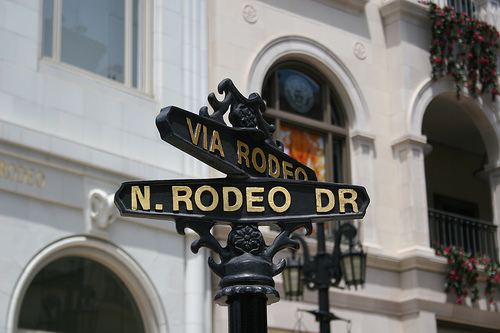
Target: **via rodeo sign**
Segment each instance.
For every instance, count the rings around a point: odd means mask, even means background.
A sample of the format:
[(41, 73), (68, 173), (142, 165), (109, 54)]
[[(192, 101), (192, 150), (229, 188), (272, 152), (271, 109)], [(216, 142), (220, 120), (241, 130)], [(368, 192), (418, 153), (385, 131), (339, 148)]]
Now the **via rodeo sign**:
[[(318, 182), (314, 171), (285, 153), (283, 144), (272, 139), (275, 128), (263, 119), (265, 104), (258, 94), (251, 94), (248, 99), (241, 95), (230, 80), (226, 79), (219, 84), (219, 92), (226, 94), (224, 101), (218, 101), (213, 93), (207, 98), (215, 111), (209, 115), (207, 106), (200, 109), (199, 115), (172, 106), (162, 109), (155, 121), (162, 139), (229, 176), (223, 179), (187, 180), (154, 180), (124, 182), (116, 194), (115, 201), (122, 215), (161, 219), (189, 220), (201, 222), (233, 224), (249, 223), (261, 225), (291, 222), (318, 222), (335, 219), (355, 219), (364, 217), (370, 199), (362, 186)], [(229, 120), (233, 126), (227, 126), (223, 117), (230, 107)]]

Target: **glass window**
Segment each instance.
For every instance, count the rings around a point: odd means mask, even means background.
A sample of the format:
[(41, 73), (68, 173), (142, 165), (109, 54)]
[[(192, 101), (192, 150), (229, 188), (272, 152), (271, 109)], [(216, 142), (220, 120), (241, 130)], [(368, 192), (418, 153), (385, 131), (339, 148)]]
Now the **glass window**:
[(141, 20), (139, 0), (44, 0), (43, 55), (54, 60), (63, 62), (135, 88), (141, 88), (141, 46), (140, 35)]
[(263, 85), (262, 97), (267, 103), (266, 119), (276, 126), (276, 139), (280, 140), (285, 144), (286, 153), (315, 170), (319, 181), (346, 182), (348, 178), (348, 171), (344, 164), (346, 160), (346, 130), (342, 106), (335, 92), (325, 78), (312, 68), (301, 63), (289, 62), (277, 66), (269, 72)]
[(20, 312), (18, 325), (20, 329), (40, 331), (76, 333), (106, 332), (111, 333), (139, 333), (144, 332), (144, 326), (137, 306), (131, 294), (124, 284), (114, 273), (104, 266), (92, 260), (80, 257), (66, 257), (57, 260), (44, 267), (34, 278), (24, 297)]
[(325, 141), (322, 135), (293, 126), (281, 124), (280, 139), (284, 144), (286, 153), (297, 160), (310, 167), (316, 172), (317, 179), (320, 181), (326, 181), (326, 175)]

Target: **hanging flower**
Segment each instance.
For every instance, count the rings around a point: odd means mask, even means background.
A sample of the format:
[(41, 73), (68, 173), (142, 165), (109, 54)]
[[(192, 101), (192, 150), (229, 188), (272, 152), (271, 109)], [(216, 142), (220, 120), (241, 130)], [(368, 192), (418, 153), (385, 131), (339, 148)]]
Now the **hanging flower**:
[(486, 285), (484, 293), (487, 300), (490, 304), (494, 303), (495, 296), (495, 292), (500, 290), (500, 265), (496, 262), (492, 261), (485, 256), (479, 259), (470, 253), (464, 251), (460, 248), (453, 246), (445, 247), (434, 244), (436, 255), (447, 257), (448, 271), (445, 282), (445, 292), (447, 295), (450, 291), (454, 291), (457, 297), (455, 302), (460, 305), (464, 303), (466, 297), (470, 297), (472, 303), (476, 302), (479, 298), (479, 292), (477, 284), (479, 276), (478, 264), (484, 265), (485, 276)]
[(490, 304), (494, 303), (494, 296), (496, 291), (500, 290), (500, 265), (497, 263), (489, 260), (484, 256), (482, 262), (484, 264), (486, 276), (486, 285), (484, 294), (485, 294), (487, 300)]
[(432, 67), (432, 80), (435, 81), (446, 76), (451, 76), (455, 81), (457, 98), (459, 100), (463, 87), (467, 87), (474, 96), (489, 92), (494, 100), (499, 94), (496, 59), (499, 48), (498, 40), (500, 35), (496, 28), (487, 23), (468, 17), (466, 13), (456, 12), (452, 7), (446, 6), (442, 8), (431, 2), (421, 1), (421, 3), (429, 6), (429, 16), (432, 21), (432, 40), (430, 44), (430, 60)]

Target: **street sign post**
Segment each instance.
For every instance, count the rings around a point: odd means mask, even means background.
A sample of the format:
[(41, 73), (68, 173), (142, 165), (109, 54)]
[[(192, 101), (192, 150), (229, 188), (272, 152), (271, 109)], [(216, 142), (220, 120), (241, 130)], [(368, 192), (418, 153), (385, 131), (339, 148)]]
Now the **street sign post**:
[[(285, 153), (283, 143), (273, 140), (274, 126), (264, 121), (265, 103), (256, 92), (246, 98), (236, 89), (231, 80), (225, 79), (218, 85), (218, 92), (226, 95), (221, 102), (212, 93), (207, 98), (214, 111), (210, 115), (207, 107), (201, 108), (198, 115), (173, 106), (162, 109), (156, 119), (156, 124), (162, 139), (211, 166), (228, 175), (225, 179), (163, 180), (131, 181), (123, 183), (115, 195), (115, 203), (122, 215), (175, 221), (178, 233), (183, 234), (186, 227), (193, 230), (201, 237), (190, 246), (195, 254), (202, 247), (206, 247), (220, 255), (220, 264), (208, 257), (208, 263), (213, 272), (221, 277), (220, 290), (215, 297), (215, 303), (229, 306), (229, 333), (256, 333), (267, 332), (266, 305), (279, 301), (279, 294), (274, 287), (273, 277), (285, 268), (285, 260), (275, 264), (272, 259), (276, 253), (288, 247), (298, 248), (298, 242), (290, 237), (295, 230), (303, 227), (309, 235), (312, 230), (311, 223), (332, 220), (360, 219), (364, 216), (370, 200), (366, 191), (362, 186), (332, 183), (318, 182), (314, 171)], [(266, 245), (259, 229), (259, 225), (277, 225), (281, 231), (271, 245)], [(227, 224), (231, 227), (226, 246), (222, 246), (210, 231), (216, 224)], [(225, 119), (229, 119), (232, 126), (227, 125)]]

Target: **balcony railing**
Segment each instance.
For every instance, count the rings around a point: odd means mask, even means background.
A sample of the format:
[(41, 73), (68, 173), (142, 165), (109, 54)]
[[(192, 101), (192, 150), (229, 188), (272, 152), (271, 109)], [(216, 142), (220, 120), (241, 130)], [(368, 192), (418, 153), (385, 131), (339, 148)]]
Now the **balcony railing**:
[(445, 4), (449, 6), (454, 8), (456, 12), (462, 12), (466, 13), (469, 17), (476, 18), (478, 17), (478, 1), (470, 0), (444, 0)]
[(490, 24), (499, 28), (500, 20), (500, 0), (436, 0), (436, 2), (440, 7), (449, 6), (454, 8), (458, 12), (463, 12), (467, 13), (469, 17), (478, 19), (486, 22)]
[(498, 261), (497, 238), (497, 226), (487, 222), (441, 211), (433, 209), (429, 209), (428, 213), (429, 217), (429, 232), (431, 244), (436, 244), (444, 246), (455, 246), (463, 248), (464, 250), (481, 256), (485, 254), (491, 259)]

